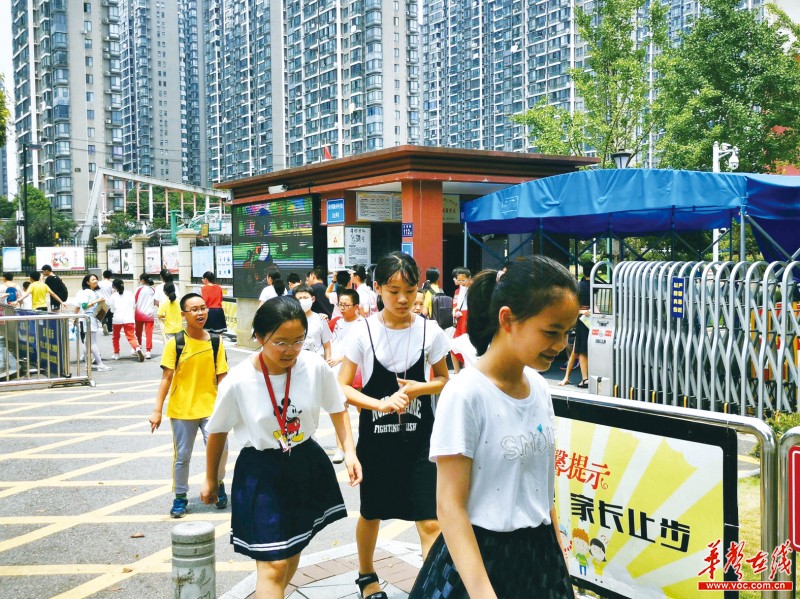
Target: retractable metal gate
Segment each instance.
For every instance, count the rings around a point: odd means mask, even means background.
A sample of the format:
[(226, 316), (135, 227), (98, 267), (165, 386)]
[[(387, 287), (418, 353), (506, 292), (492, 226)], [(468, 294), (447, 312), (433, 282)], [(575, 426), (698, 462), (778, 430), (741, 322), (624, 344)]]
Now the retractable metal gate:
[[(800, 340), (800, 262), (742, 262), (629, 262), (618, 264), (613, 270), (611, 311), (614, 320), (613, 345), (613, 395), (645, 401), (754, 415), (763, 418), (765, 411), (797, 411), (799, 374), (798, 351)], [(593, 287), (593, 311), (600, 313), (597, 294), (608, 293), (602, 284)], [(590, 352), (590, 379), (593, 372)]]

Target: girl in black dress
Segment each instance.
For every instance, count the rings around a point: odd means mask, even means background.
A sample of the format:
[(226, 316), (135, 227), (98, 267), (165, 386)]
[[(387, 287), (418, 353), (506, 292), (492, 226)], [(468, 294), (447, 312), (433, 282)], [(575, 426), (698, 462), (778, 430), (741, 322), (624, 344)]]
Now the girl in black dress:
[[(440, 392), (449, 378), (445, 359), (449, 350), (449, 339), (437, 324), (412, 312), (419, 280), (417, 265), (411, 256), (396, 251), (378, 261), (375, 272), (376, 289), (383, 302), (383, 309), (367, 319), (347, 339), (339, 379), (349, 403), (360, 408), (359, 435), (356, 451), (365, 476), (360, 488), (361, 506), (356, 532), (359, 560), (359, 577), (357, 583), (364, 599), (386, 599), (375, 573), (373, 557), (381, 520), (394, 518), (416, 522), (424, 556), (440, 532), (436, 516), (436, 468), (428, 459), (430, 436), (433, 424), (433, 408), (431, 396)], [(360, 391), (351, 386), (358, 367), (361, 371), (364, 386)], [(433, 367), (433, 378), (426, 382), (425, 371)]]

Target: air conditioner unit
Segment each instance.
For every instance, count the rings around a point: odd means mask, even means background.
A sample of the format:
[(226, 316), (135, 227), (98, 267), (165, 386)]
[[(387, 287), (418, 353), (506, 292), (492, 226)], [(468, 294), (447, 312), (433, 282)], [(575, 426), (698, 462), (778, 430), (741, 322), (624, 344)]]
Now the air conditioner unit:
[(85, 29), (81, 29), (81, 35), (89, 35), (89, 32)]
[(106, 36), (102, 39), (106, 42), (110, 42), (111, 40), (110, 36)]
[(110, 94), (112, 93), (111, 89), (105, 89), (105, 94)]
[(106, 124), (111, 124), (112, 122), (111, 118), (106, 118), (105, 121)]
[(103, 24), (109, 24), (109, 22), (110, 22), (108, 18), (103, 18), (105, 19), (102, 19)]
[(114, 142), (110, 140), (109, 140), (104, 143), (108, 146), (112, 146)]

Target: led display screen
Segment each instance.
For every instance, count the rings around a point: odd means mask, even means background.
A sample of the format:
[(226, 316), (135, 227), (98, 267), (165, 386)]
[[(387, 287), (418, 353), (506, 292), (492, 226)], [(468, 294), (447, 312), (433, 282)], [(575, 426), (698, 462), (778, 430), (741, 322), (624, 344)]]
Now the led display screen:
[(313, 267), (313, 202), (311, 197), (284, 199), (261, 203), (234, 206), (232, 212), (233, 272), (234, 294), (238, 297), (257, 298), (266, 284), (266, 275), (271, 267), (276, 267), (285, 277), (292, 272), (296, 272), (304, 279), (305, 273)]

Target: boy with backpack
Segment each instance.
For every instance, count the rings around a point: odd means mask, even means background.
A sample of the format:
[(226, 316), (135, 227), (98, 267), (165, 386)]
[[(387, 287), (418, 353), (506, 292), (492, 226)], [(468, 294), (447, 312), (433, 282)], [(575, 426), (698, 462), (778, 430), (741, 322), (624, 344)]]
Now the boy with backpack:
[[(206, 425), (215, 405), (218, 385), (228, 372), (226, 355), (219, 336), (203, 329), (209, 312), (201, 295), (189, 292), (180, 299), (180, 308), (186, 323), (186, 329), (167, 342), (161, 359), (162, 379), (158, 389), (154, 409), (149, 420), (152, 432), (159, 428), (162, 418), (163, 405), (169, 393), (167, 412), (172, 427), (175, 456), (173, 468), (173, 485), (175, 496), (170, 514), (174, 519), (186, 516), (188, 505), (187, 494), (190, 462), (197, 431), (201, 430), (205, 443), (208, 437)], [(228, 499), (223, 482), (227, 457), (227, 443), (219, 464), (219, 493), (215, 505), (219, 510), (227, 507)]]
[(453, 327), (453, 299), (445, 294), (438, 284), (440, 277), (440, 272), (436, 267), (431, 267), (426, 270), (426, 281), (422, 289), (423, 293), (423, 315), (428, 318), (436, 321), (443, 330)]
[(64, 282), (58, 276), (54, 274), (51, 266), (47, 264), (44, 264), (41, 269), (42, 276), (44, 277), (44, 283), (58, 298), (60, 302), (56, 301), (56, 299), (51, 297), (50, 302), (51, 311), (58, 311), (68, 298), (68, 290)]

